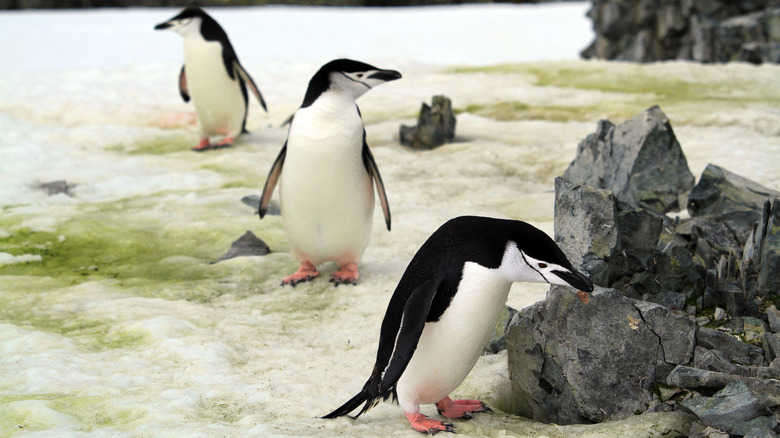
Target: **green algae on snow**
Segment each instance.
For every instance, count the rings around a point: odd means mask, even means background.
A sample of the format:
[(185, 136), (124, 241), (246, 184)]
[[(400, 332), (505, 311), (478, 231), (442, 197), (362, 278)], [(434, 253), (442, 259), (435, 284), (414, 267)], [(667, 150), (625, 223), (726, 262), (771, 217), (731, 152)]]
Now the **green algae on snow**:
[(115, 427), (119, 429), (141, 424), (148, 414), (145, 410), (114, 406), (107, 397), (89, 396), (75, 396), (63, 394), (26, 394), (24, 395), (0, 395), (0, 438), (10, 437), (21, 431), (41, 431), (50, 430), (58, 425), (60, 416), (66, 416), (80, 425), (79, 429), (83, 431), (90, 431), (98, 427)]

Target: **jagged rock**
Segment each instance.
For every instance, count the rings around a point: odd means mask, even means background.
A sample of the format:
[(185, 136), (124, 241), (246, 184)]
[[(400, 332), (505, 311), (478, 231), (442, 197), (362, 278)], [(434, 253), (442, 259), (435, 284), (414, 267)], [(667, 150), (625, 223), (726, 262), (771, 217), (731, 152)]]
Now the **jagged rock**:
[(721, 351), (732, 363), (744, 365), (759, 365), (763, 363), (763, 353), (762, 349), (742, 342), (732, 336), (715, 329), (701, 328), (696, 333), (697, 345), (702, 347)]
[(762, 345), (764, 350), (766, 354), (766, 360), (771, 363), (775, 358), (780, 357), (780, 333), (765, 333), (762, 337)]
[(664, 306), (647, 302), (638, 302), (633, 305), (640, 311), (644, 321), (658, 337), (662, 346), (663, 361), (670, 364), (685, 364), (691, 361), (696, 343), (696, 326), (694, 320), (685, 315), (676, 313)]
[(776, 333), (780, 333), (780, 311), (773, 305), (772, 305), (766, 309), (766, 313), (769, 325), (771, 332)]
[(746, 384), (740, 381), (735, 381), (730, 383), (712, 397), (694, 397), (683, 401), (682, 404), (696, 414), (702, 424), (719, 428), (730, 433), (736, 425), (765, 415), (769, 413), (768, 409)]
[(761, 258), (760, 273), (758, 277), (758, 281), (756, 295), (762, 295), (765, 297), (780, 296), (780, 199), (774, 199), (765, 230), (761, 252)]
[(743, 375), (740, 368), (730, 362), (723, 353), (717, 350), (712, 350), (699, 346), (695, 346), (694, 355), (692, 363), (693, 367), (701, 370)]
[(700, 390), (703, 388), (713, 388), (720, 389), (732, 382), (745, 378), (738, 375), (716, 371), (712, 371), (686, 366), (679, 365), (672, 370), (668, 375), (666, 379), (666, 383), (672, 386), (689, 389)]
[(230, 249), (215, 262), (216, 263), (228, 259), (243, 256), (262, 256), (270, 253), (271, 251), (267, 244), (256, 236), (250, 231), (246, 231), (245, 234), (232, 243)]
[[(521, 311), (513, 321), (507, 337), (510, 377), (520, 415), (539, 421), (563, 424), (598, 422), (627, 417), (647, 410), (653, 397), (649, 390), (655, 376), (658, 363), (664, 364), (666, 349), (670, 360), (683, 361), (691, 348), (690, 338), (679, 346), (672, 346), (674, 330), (665, 324), (667, 316), (675, 329), (691, 328), (685, 317), (668, 314), (657, 305), (642, 303), (623, 297), (616, 289), (600, 290), (592, 294), (586, 304), (568, 288), (555, 286), (550, 291), (546, 300)], [(645, 321), (645, 314), (652, 323)]]
[(692, 59), (702, 62), (725, 62), (736, 60), (758, 63), (780, 61), (779, 32), (780, 3), (774, 0), (742, 1), (716, 0), (690, 0), (679, 2), (644, 0), (630, 2), (615, 0), (593, 0), (588, 16), (592, 19), (596, 38), (581, 54), (585, 58), (595, 58), (645, 62), (676, 59)]
[(692, 217), (710, 215), (716, 215), (724, 219), (729, 219), (752, 223), (759, 221), (766, 200), (780, 197), (780, 192), (769, 189), (755, 182), (712, 164), (708, 164), (696, 185), (689, 194), (687, 208)]
[(407, 145), (417, 149), (432, 149), (452, 141), (455, 137), (456, 119), (453, 112), (451, 100), (445, 96), (438, 95), (433, 97), (431, 106), (423, 103), (419, 114), (417, 126), (411, 127), (402, 125), (399, 134), (401, 144)]
[(617, 198), (632, 205), (651, 209), (664, 213), (680, 209), (679, 199), (693, 187), (694, 179), (667, 117), (658, 106), (654, 106), (618, 126), (603, 120), (598, 123), (596, 133), (588, 135), (579, 145), (577, 155), (564, 174), (564, 178), (575, 183), (584, 182), (595, 187), (612, 191)]

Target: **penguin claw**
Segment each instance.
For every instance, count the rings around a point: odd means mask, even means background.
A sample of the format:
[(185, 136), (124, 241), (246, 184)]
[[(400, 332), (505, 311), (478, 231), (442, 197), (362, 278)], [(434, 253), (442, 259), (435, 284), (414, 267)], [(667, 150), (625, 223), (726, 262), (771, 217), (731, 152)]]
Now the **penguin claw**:
[(435, 404), (439, 413), (439, 414), (449, 418), (460, 418), (471, 419), (473, 418), (472, 414), (479, 412), (492, 412), (492, 410), (483, 402), (479, 400), (468, 399), (454, 400), (448, 397), (446, 397)]
[(356, 263), (347, 263), (339, 268), (339, 270), (335, 271), (332, 275), (330, 281), (332, 283), (337, 287), (341, 284), (347, 284), (356, 285), (358, 280), (359, 276), (358, 268)]
[(316, 277), (319, 273), (314, 265), (307, 262), (302, 262), (300, 266), (299, 270), (282, 280), (281, 286), (290, 285), (293, 287), (300, 283), (310, 281)]
[(440, 421), (434, 420), (418, 412), (412, 413), (411, 414), (407, 413), (406, 416), (413, 429), (419, 432), (433, 435), (441, 431), (452, 433), (456, 433), (454, 429), (453, 424)]

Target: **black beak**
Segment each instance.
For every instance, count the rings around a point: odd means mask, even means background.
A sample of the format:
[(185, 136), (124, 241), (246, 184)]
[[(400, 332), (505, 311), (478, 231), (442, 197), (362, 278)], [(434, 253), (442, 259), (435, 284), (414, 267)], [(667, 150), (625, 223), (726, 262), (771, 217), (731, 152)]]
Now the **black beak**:
[(395, 80), (402, 78), (402, 75), (398, 72), (394, 70), (380, 70), (373, 74), (368, 77), (370, 79), (378, 79), (387, 82)]
[(169, 22), (165, 22), (163, 23), (158, 24), (153, 28), (156, 30), (163, 30), (168, 28), (172, 26), (173, 25)]
[(556, 275), (563, 280), (573, 287), (579, 290), (587, 292), (592, 292), (594, 288), (592, 282), (584, 275), (576, 271), (569, 272), (565, 271), (552, 271), (552, 273)]

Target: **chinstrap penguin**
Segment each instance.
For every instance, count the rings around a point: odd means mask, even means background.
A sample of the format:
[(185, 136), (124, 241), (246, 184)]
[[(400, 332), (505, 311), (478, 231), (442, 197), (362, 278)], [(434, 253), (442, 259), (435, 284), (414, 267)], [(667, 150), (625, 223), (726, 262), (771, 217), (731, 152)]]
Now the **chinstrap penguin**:
[(382, 207), (388, 232), (391, 226), (390, 211), (383, 183), (375, 161), (366, 141), (366, 134), (356, 99), (372, 88), (386, 82), (401, 78), (401, 74), (393, 70), (384, 70), (355, 60), (339, 59), (325, 64), (310, 80), (302, 105), (293, 116), (286, 141), (270, 170), (261, 197), (258, 213), (263, 219), (277, 182), (280, 186), (279, 190), (283, 227), (293, 256), (300, 264), (298, 271), (285, 278), (281, 283), (294, 286), (300, 282), (311, 280), (318, 275), (317, 266), (327, 261), (336, 262), (340, 267), (330, 278), (336, 284), (356, 284), (359, 274), (357, 265), (368, 243), (371, 234), (374, 203), (374, 183)]
[(450, 220), (433, 233), (418, 251), (409, 264), (391, 298), (381, 328), (377, 357), (371, 376), (357, 395), (323, 418), (334, 418), (348, 414), (363, 404), (355, 418), (390, 396), (397, 400), (414, 430), (426, 433), (453, 432), (452, 424), (432, 419), (420, 413), (420, 405), (435, 403), (440, 414), (448, 418), (470, 418), (471, 413), (490, 411), (480, 400), (452, 400), (448, 395), (460, 385), (479, 358), (496, 324), (513, 282), (536, 282), (570, 286), (591, 293), (594, 285), (588, 278), (574, 269), (561, 250), (544, 232), (524, 222), (481, 217), (465, 216)]
[[(226, 33), (217, 22), (198, 6), (190, 5), (177, 15), (169, 20), (155, 26), (155, 30), (173, 30), (184, 38), (184, 52), (185, 62), (180, 71), (179, 78), (179, 91), (184, 101), (188, 102), (191, 98), (195, 107), (200, 130), (200, 140), (194, 151), (229, 147), (240, 134), (247, 132), (245, 128), (248, 108), (247, 86), (257, 98), (263, 108), (267, 113), (267, 107), (258, 87), (248, 73), (241, 65)], [(225, 137), (215, 145), (210, 145), (209, 136), (221, 135)]]

